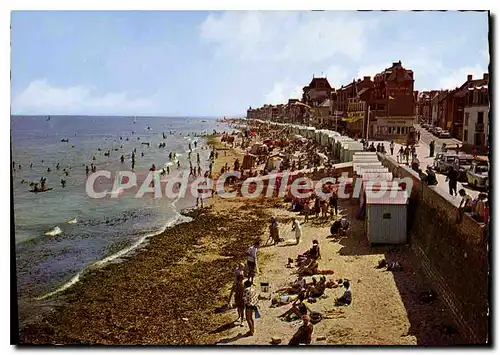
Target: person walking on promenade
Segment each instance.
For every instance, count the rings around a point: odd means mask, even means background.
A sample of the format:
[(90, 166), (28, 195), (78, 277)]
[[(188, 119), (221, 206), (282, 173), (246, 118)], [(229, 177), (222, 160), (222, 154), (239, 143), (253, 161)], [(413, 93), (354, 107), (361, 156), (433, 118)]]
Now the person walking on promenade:
[(404, 150), (404, 157), (406, 161), (406, 165), (409, 165), (409, 160), (410, 150), (408, 146), (406, 146)]
[(257, 256), (258, 250), (260, 246), (260, 240), (256, 240), (252, 246), (248, 248), (247, 253), (248, 278), (252, 283), (255, 275), (255, 273), (259, 273), (258, 264), (258, 260)]
[(421, 134), (420, 135), (420, 131), (421, 130), (417, 131), (417, 142), (421, 141), (420, 140)]
[(434, 157), (435, 145), (435, 143), (433, 139), (429, 144), (429, 157)]
[(247, 322), (250, 330), (246, 333), (246, 336), (253, 336), (255, 331), (254, 318), (254, 313), (258, 314), (258, 296), (256, 291), (252, 285), (252, 283), (250, 280), (246, 280), (244, 284), (245, 288), (243, 292), (243, 300), (245, 307), (245, 314)]
[(390, 145), (390, 149), (391, 155), (392, 156), (394, 152), (394, 141), (391, 141)]
[(449, 187), (449, 191), (450, 195), (455, 196), (457, 196), (457, 188), (458, 172), (454, 169), (450, 167), (450, 168), (447, 175), (446, 181), (448, 181)]
[(403, 146), (401, 146), (398, 153), (397, 158), (397, 162), (401, 164), (403, 163), (404, 155), (404, 150)]

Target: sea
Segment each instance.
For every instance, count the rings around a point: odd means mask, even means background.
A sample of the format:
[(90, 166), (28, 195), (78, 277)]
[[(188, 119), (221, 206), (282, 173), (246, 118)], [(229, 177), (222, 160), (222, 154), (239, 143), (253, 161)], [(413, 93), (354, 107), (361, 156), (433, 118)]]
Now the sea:
[[(79, 281), (87, 270), (113, 261), (145, 244), (148, 237), (159, 233), (169, 227), (190, 220), (179, 213), (182, 209), (194, 207), (196, 201), (188, 196), (181, 198), (169, 198), (163, 194), (161, 198), (155, 198), (153, 193), (147, 193), (139, 199), (135, 194), (122, 194), (117, 198), (91, 198), (86, 189), (88, 177), (85, 166), (95, 165), (98, 171), (109, 171), (113, 177), (117, 171), (132, 171), (131, 156), (135, 148), (136, 163), (133, 171), (139, 175), (146, 176), (153, 163), (158, 171), (169, 166), (170, 174), (165, 177), (177, 175), (185, 168), (189, 173), (188, 151), (191, 143), (191, 160), (196, 167), (196, 154), (200, 154), (200, 164), (203, 171), (207, 170), (210, 150), (206, 148), (204, 135), (230, 130), (228, 126), (214, 118), (192, 117), (104, 117), (82, 116), (11, 116), (11, 171), (13, 191), (16, 267), (18, 302), (29, 305), (31, 301), (48, 299)], [(46, 186), (54, 188), (49, 191), (38, 193), (31, 192), (30, 182), (39, 182), (41, 177), (46, 177)], [(168, 154), (176, 152), (176, 159), (170, 159)], [(65, 187), (61, 183), (61, 179), (65, 180)], [(181, 168), (176, 167), (179, 160)]]

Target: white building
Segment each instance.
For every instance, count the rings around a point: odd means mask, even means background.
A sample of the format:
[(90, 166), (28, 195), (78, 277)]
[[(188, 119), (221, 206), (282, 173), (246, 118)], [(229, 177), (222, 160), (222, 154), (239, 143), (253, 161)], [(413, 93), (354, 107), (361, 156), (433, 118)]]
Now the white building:
[(464, 110), (463, 136), (462, 140), (464, 144), (468, 144), (478, 146), (488, 146), (489, 122), (489, 108), (488, 85), (488, 74), (484, 74), (482, 81), (477, 83), (474, 85), (467, 88), (466, 100)]

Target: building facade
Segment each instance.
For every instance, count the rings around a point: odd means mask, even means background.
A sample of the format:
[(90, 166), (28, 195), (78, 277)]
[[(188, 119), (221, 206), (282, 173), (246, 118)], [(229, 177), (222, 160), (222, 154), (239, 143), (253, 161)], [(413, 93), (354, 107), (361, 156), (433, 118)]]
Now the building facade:
[(413, 77), (413, 71), (403, 67), (401, 61), (393, 62), (392, 66), (386, 69), (374, 77), (374, 88), (372, 91), (370, 99), (370, 113), (369, 136), (381, 139), (391, 139), (406, 138), (408, 134), (412, 131), (415, 118), (414, 75)]
[(489, 79), (488, 74), (485, 73), (482, 80), (478, 80), (472, 85), (467, 85), (466, 92), (464, 99), (465, 102), (462, 140), (463, 144), (471, 145), (481, 148), (487, 148), (489, 143), (488, 134), (489, 136), (489, 94), (488, 83)]
[(312, 107), (317, 107), (321, 105), (325, 100), (329, 99), (331, 94), (332, 88), (330, 84), (326, 78), (314, 78), (314, 76), (309, 84), (303, 88), (302, 102)]

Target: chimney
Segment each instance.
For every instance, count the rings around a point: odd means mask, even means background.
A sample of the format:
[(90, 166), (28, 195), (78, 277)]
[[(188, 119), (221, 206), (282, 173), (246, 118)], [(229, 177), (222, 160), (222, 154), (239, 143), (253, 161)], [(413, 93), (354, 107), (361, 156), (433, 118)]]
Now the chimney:
[(467, 81), (472, 81), (473, 77), (472, 73), (471, 75), (470, 73), (467, 77)]
[(489, 80), (489, 74), (488, 73), (484, 73), (483, 75), (483, 79), (485, 80)]
[(363, 80), (366, 81), (370, 81), (371, 77), (369, 76), (364, 76)]

